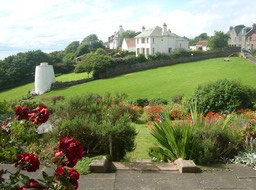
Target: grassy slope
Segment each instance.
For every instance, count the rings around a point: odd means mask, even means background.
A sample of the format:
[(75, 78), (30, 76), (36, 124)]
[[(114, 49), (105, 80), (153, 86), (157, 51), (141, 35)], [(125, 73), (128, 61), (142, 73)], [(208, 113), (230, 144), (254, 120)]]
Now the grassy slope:
[[(238, 80), (245, 84), (256, 87), (256, 65), (242, 58), (231, 58), (231, 62), (224, 62), (222, 57), (216, 59), (212, 59), (196, 62), (158, 68), (145, 71), (128, 74), (113, 78), (95, 81), (62, 89), (52, 91), (39, 97), (58, 96), (58, 95), (69, 96), (79, 94), (83, 94), (89, 92), (103, 94), (106, 92), (116, 93), (117, 92), (123, 92), (129, 95), (128, 99), (130, 100), (138, 98), (151, 98), (160, 97), (169, 99), (176, 95), (181, 95), (190, 96), (198, 85), (204, 83), (218, 79), (225, 78)], [(33, 84), (29, 84), (24, 86), (6, 91), (0, 93), (0, 99), (13, 99), (25, 96), (27, 92), (33, 88)], [(87, 74), (69, 74), (58, 77), (56, 81), (66, 81), (72, 79), (79, 79), (83, 77), (87, 77)]]
[(183, 94), (186, 96), (190, 96), (198, 85), (204, 83), (218, 79), (225, 78), (233, 79), (241, 81), (244, 84), (256, 87), (256, 65), (249, 62), (242, 58), (231, 58), (231, 62), (224, 62), (222, 58), (208, 60), (190, 63), (158, 68), (140, 72), (128, 74), (109, 79), (99, 80), (63, 89), (56, 90), (42, 96), (53, 96), (60, 95), (71, 96), (77, 94), (81, 94), (89, 92), (103, 94), (106, 92), (116, 93), (117, 92), (123, 92), (129, 95), (128, 99), (132, 100), (133, 99), (146, 97), (149, 98), (160, 97), (169, 99), (173, 96)]

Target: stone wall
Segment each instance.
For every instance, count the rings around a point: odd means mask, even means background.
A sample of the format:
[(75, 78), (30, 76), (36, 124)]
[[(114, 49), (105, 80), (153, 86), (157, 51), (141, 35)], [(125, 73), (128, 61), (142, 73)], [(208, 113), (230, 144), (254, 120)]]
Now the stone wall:
[(130, 73), (155, 68), (164, 66), (168, 66), (176, 64), (190, 62), (220, 57), (226, 57), (231, 55), (240, 51), (240, 48), (233, 47), (231, 48), (227, 48), (227, 49), (214, 52), (210, 53), (211, 52), (207, 52), (204, 54), (195, 56), (187, 57), (183, 57), (170, 59), (160, 60), (156, 60), (148, 61), (143, 63), (139, 63), (128, 65), (122, 65), (111, 68), (107, 68), (104, 72), (100, 73), (96, 78), (102, 79), (103, 78), (107, 78)]
[(92, 81), (93, 80), (95, 79), (92, 78), (85, 78), (87, 79), (83, 79), (74, 81), (60, 82), (56, 82), (52, 84), (51, 89), (51, 90), (63, 88), (69, 87), (71, 86), (80, 84)]

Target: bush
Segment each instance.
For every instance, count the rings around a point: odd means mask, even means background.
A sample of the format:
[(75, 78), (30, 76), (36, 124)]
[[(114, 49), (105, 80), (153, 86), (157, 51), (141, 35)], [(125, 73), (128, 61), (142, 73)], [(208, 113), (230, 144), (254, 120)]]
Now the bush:
[(148, 105), (149, 104), (149, 100), (146, 98), (139, 98), (131, 102), (132, 106), (133, 105), (144, 107)]
[(74, 73), (79, 73), (86, 72), (85, 68), (81, 65), (83, 64), (80, 64), (76, 65), (76, 66), (74, 70)]
[(203, 111), (205, 113), (212, 111), (213, 112), (223, 113), (224, 112), (232, 112), (238, 109), (253, 109), (253, 103), (256, 99), (256, 90), (247, 86), (245, 86), (238, 82), (225, 79), (222, 80), (220, 80), (213, 82), (211, 82), (205, 85), (198, 86), (192, 98), (192, 102), (197, 102), (198, 109)]
[(167, 105), (168, 104), (168, 100), (161, 98), (155, 98), (150, 100), (150, 104), (164, 105)]
[(50, 135), (57, 136), (69, 135), (79, 140), (83, 145), (84, 143), (86, 153), (90, 156), (99, 155), (105, 155), (110, 154), (110, 142), (112, 142), (112, 152), (113, 150), (112, 159), (115, 160), (120, 160), (125, 156), (126, 152), (134, 150), (135, 144), (135, 139), (136, 133), (135, 128), (131, 126), (131, 118), (136, 117), (133, 112), (131, 112), (129, 107), (124, 106), (123, 100), (126, 96), (122, 94), (114, 97), (107, 93), (104, 97), (94, 94), (88, 94), (86, 95), (73, 97), (64, 102), (58, 102), (51, 108), (53, 112), (52, 117), (53, 126), (57, 126)]
[(239, 151), (243, 150), (243, 138), (241, 134), (240, 128), (236, 128), (232, 122), (233, 117), (230, 115), (225, 118), (218, 114), (209, 114), (205, 117), (201, 114), (193, 112), (191, 115), (193, 121), (189, 120), (180, 120), (170, 121), (169, 115), (165, 115), (161, 120), (156, 122), (151, 131), (151, 133), (156, 139), (158, 143), (157, 146), (150, 149), (149, 155), (153, 156), (153, 160), (159, 160), (165, 158), (173, 161), (178, 158), (189, 159), (193, 159), (198, 164), (207, 164), (218, 163), (221, 161), (234, 157)]

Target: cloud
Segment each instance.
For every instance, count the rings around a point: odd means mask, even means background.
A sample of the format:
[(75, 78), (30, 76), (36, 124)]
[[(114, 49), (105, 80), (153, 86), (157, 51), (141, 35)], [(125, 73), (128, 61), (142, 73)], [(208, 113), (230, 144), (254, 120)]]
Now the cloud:
[(123, 25), (125, 30), (130, 30), (141, 31), (142, 26), (149, 28), (157, 25), (161, 27), (164, 22), (167, 24), (168, 28), (178, 35), (185, 36), (192, 38), (199, 35), (204, 32), (211, 36), (215, 30), (220, 31), (228, 31), (229, 26), (234, 26), (240, 24), (251, 26), (256, 20), (256, 4), (251, 2), (251, 0), (193, 0), (187, 1), (183, 0), (171, 3), (167, 0), (150, 1), (146, 0), (137, 1), (131, 0), (125, 0), (121, 1), (115, 0), (46, 0), (42, 1), (36, 0), (7, 0), (0, 0), (0, 43), (1, 47), (20, 49), (50, 49), (55, 50), (64, 49), (67, 45), (73, 41), (80, 41), (85, 37), (91, 34), (96, 34), (101, 40), (106, 41), (108, 37), (118, 30), (119, 25)]

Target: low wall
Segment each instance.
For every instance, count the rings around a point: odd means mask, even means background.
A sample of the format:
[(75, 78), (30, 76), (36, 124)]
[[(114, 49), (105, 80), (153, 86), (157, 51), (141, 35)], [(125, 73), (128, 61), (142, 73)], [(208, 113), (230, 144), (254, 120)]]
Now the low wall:
[(183, 57), (170, 59), (154, 60), (148, 61), (143, 63), (139, 63), (128, 65), (123, 65), (117, 66), (110, 68), (106, 68), (106, 70), (98, 75), (96, 78), (102, 79), (103, 78), (107, 78), (130, 73), (159, 67), (166, 66), (183, 63), (196, 61), (220, 57), (226, 57), (238, 52), (241, 48), (229, 48), (215, 52), (211, 52), (200, 55), (187, 57)]
[(69, 87), (71, 86), (80, 84), (92, 81), (93, 80), (95, 79), (91, 78), (87, 78), (85, 79), (78, 80), (74, 81), (60, 82), (53, 83), (51, 87), (51, 90), (63, 88)]

